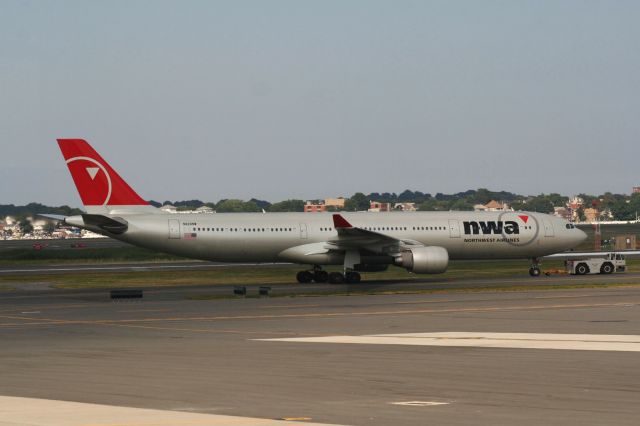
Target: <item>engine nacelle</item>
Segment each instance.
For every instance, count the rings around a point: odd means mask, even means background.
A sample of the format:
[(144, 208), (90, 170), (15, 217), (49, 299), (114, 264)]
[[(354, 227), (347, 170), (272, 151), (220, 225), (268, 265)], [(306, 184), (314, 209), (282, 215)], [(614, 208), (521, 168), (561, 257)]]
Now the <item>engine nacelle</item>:
[(446, 248), (435, 246), (429, 246), (427, 247), (416, 247), (402, 252), (400, 256), (396, 257), (395, 264), (405, 268), (411, 272), (421, 274), (435, 274), (444, 273), (448, 266), (449, 257)]

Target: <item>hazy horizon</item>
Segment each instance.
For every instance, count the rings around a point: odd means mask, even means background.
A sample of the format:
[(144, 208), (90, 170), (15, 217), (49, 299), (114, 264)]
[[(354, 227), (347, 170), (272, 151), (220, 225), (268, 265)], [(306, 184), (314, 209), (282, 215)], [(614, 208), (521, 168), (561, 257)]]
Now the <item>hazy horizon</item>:
[(453, 193), (480, 188), (530, 195), (545, 193), (576, 194), (627, 193), (640, 184), (636, 163), (640, 152), (640, 44), (640, 2), (552, 1), (433, 1), (217, 2), (213, 1), (49, 2), (5, 1), (0, 5), (1, 88), (0, 119), (3, 165), (0, 172), (0, 204), (82, 205), (54, 139), (64, 137), (86, 138), (143, 198), (159, 201), (199, 199), (212, 202), (225, 198), (277, 200), (349, 196), (355, 193), (415, 191)]

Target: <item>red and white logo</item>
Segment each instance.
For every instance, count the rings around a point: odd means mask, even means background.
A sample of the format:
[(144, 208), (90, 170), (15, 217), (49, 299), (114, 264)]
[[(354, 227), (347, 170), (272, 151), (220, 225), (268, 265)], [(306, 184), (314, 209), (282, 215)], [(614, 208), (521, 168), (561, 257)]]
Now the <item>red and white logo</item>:
[(87, 157), (80, 156), (67, 159), (67, 164), (81, 195), (82, 200), (84, 205), (108, 205), (111, 197), (112, 189), (112, 181), (105, 167), (94, 159)]
[(84, 139), (58, 139), (59, 145), (73, 179), (84, 205), (90, 206), (109, 205), (147, 205), (148, 203), (139, 196)]

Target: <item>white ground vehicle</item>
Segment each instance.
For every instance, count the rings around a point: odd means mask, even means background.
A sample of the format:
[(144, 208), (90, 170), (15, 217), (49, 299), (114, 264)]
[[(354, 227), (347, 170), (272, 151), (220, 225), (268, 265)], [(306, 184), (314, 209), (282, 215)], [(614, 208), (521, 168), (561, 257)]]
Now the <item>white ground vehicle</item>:
[(604, 257), (591, 258), (576, 260), (567, 260), (565, 264), (567, 272), (573, 275), (596, 274), (610, 274), (614, 272), (626, 272), (626, 264), (625, 255), (618, 253), (609, 253)]

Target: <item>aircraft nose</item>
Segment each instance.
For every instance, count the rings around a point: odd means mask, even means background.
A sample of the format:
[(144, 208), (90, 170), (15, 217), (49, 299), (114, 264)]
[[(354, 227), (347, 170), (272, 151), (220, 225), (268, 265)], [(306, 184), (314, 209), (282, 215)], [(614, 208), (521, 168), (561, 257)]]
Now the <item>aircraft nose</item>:
[(582, 242), (586, 240), (588, 236), (584, 231), (579, 229), (575, 229), (576, 233), (576, 244), (582, 243)]

